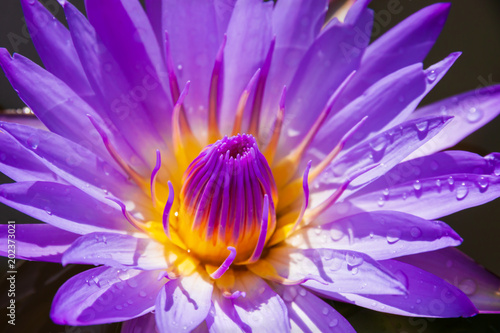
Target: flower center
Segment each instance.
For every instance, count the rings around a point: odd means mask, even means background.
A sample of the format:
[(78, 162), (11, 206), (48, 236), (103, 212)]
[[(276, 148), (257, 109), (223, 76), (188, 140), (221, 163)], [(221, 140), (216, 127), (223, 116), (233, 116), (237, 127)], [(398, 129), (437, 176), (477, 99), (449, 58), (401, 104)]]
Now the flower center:
[(191, 253), (207, 264), (220, 265), (228, 255), (228, 247), (234, 247), (236, 251), (235, 263), (252, 262), (262, 249), (263, 245), (272, 235), (276, 227), (275, 206), (277, 202), (277, 192), (272, 173), (266, 160), (260, 151), (253, 136), (244, 134), (224, 138), (204, 148), (200, 154), (189, 166), (183, 176), (183, 184), (180, 195), (180, 203), (178, 219), (178, 234)]

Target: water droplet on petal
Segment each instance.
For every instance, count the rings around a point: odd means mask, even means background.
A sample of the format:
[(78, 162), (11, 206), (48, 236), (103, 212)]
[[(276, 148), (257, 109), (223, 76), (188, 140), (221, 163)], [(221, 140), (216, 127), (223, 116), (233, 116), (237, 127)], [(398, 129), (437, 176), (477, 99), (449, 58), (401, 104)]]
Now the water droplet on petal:
[(417, 238), (421, 236), (422, 232), (420, 228), (416, 227), (412, 227), (410, 230), (410, 234), (413, 238)]
[(297, 295), (297, 291), (295, 287), (288, 287), (290, 288), (286, 288), (283, 294), (283, 300), (287, 302), (293, 302)]
[(338, 325), (338, 319), (332, 319), (334, 320), (330, 321), (329, 326), (330, 328), (334, 327)]
[(462, 290), (465, 294), (469, 296), (475, 293), (477, 289), (477, 283), (470, 279), (466, 279), (462, 281), (461, 281), (458, 286), (460, 290)]
[(324, 307), (322, 311), (323, 315), (327, 315), (329, 313), (329, 309), (326, 307)]
[(437, 187), (441, 187), (441, 180), (439, 179), (437, 179), (436, 182), (435, 181)]
[(120, 310), (122, 310), (123, 307), (121, 305), (117, 305), (116, 304), (115, 309)]
[(346, 254), (345, 258), (348, 265), (352, 267), (358, 266), (362, 264), (364, 260), (360, 255), (354, 252), (350, 252), (352, 253), (346, 253)]
[(389, 229), (386, 236), (387, 241), (389, 244), (393, 244), (400, 240), (401, 235), (401, 231), (397, 229)]
[(390, 192), (389, 189), (390, 188), (386, 188), (383, 190), (383, 194), (386, 196), (388, 196)]
[(414, 191), (418, 191), (421, 190), (422, 186), (422, 185), (419, 180), (416, 180), (413, 185), (413, 188), (416, 190)]
[(307, 295), (307, 291), (305, 289), (301, 288), (299, 290), (299, 295), (303, 297)]
[(39, 138), (37, 136), (33, 135), (31, 135), (27, 140), (27, 145), (32, 149), (37, 149), (39, 144)]
[(377, 202), (378, 206), (380, 207), (384, 206), (385, 202), (385, 201), (384, 197), (380, 197)]
[(454, 180), (453, 176), (449, 176), (448, 180), (447, 181), (450, 186), (454, 185)]
[(428, 121), (423, 121), (416, 124), (417, 131), (418, 130), (420, 132), (424, 132), (428, 130)]
[(46, 207), (44, 208), (45, 212), (49, 215), (52, 215), (52, 212), (50, 207)]
[(419, 304), (423, 301), (421, 299), (417, 298), (416, 301), (417, 304)]
[(437, 74), (435, 70), (432, 70), (427, 73), (427, 77), (428, 81), (432, 83), (433, 82), (436, 80), (437, 76)]
[(341, 239), (344, 235), (344, 232), (339, 228), (341, 227), (333, 226), (332, 227), (330, 230), (330, 236), (333, 241), (337, 241)]
[(431, 170), (435, 171), (436, 170), (438, 169), (439, 165), (437, 162), (438, 161), (431, 161), (430, 166)]
[(479, 121), (483, 116), (482, 112), (481, 110), (474, 107), (472, 107), (467, 111), (467, 115), (466, 117), (468, 122), (473, 123), (475, 123)]
[(464, 199), (467, 195), (469, 191), (469, 190), (465, 182), (462, 182), (458, 188), (457, 187), (456, 196), (457, 200), (461, 200)]
[(359, 271), (358, 267), (356, 267), (352, 268), (352, 272), (351, 270), (352, 275), (356, 275)]
[(487, 189), (489, 185), (489, 179), (483, 176), (479, 178), (477, 182), (480, 188), (485, 189)]

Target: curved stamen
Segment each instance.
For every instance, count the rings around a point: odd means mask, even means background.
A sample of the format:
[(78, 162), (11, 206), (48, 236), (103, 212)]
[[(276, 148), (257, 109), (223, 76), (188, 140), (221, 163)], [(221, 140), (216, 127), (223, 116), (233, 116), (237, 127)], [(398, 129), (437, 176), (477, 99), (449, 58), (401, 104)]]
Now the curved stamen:
[(148, 192), (146, 188), (147, 186), (141, 175), (140, 175), (128, 165), (128, 163), (123, 160), (109, 140), (108, 136), (104, 131), (97, 123), (93, 117), (88, 113), (87, 116), (94, 127), (98, 133), (100, 135), (104, 145), (109, 153), (115, 161), (123, 170), (128, 176), (131, 179), (142, 189), (146, 192)]
[(208, 142), (214, 142), (220, 137), (220, 133), (218, 125), (218, 100), (220, 77), (221, 72), (223, 65), (223, 60), (224, 50), (227, 39), (227, 35), (225, 34), (221, 45), (216, 56), (210, 84), (208, 123)]
[(184, 166), (188, 163), (185, 149), (183, 139), (183, 129), (181, 125), (180, 118), (181, 111), (184, 100), (189, 90), (190, 85), (190, 81), (187, 81), (185, 86), (178, 98), (177, 102), (174, 107), (172, 115), (172, 137), (174, 149), (174, 153), (180, 165)]
[[(339, 142), (333, 149), (318, 165), (313, 168), (309, 174), (309, 182), (313, 181), (328, 167), (335, 157), (337, 157), (344, 147), (347, 141), (364, 123), (368, 117), (366, 116), (352, 128), (343, 136)], [(299, 197), (300, 178), (296, 178), (295, 180), (289, 182), (284, 188), (278, 204), (278, 211), (280, 211), (296, 201)]]
[(279, 108), (276, 117), (273, 127), (272, 134), (271, 138), (264, 152), (264, 156), (265, 156), (269, 164), (271, 165), (274, 159), (275, 154), (277, 147), (280, 135), (283, 122), (285, 108), (286, 92), (286, 87), (284, 85), (279, 104)]
[(168, 199), (165, 206), (163, 213), (162, 220), (164, 231), (168, 238), (170, 239), (169, 222), (170, 211), (172, 207), (174, 199), (174, 191), (172, 183), (168, 180), (169, 194)]
[(261, 69), (259, 68), (252, 77), (242, 93), (238, 103), (237, 110), (234, 123), (232, 132), (232, 136), (234, 136), (241, 133), (241, 127), (242, 123), (243, 115), (249, 96), (254, 85), (258, 78), (260, 77)]
[(303, 175), (303, 185), (304, 201), (299, 215), (290, 233), (293, 233), (301, 222), (305, 212), (308, 206), (309, 200), (309, 192), (308, 179), (309, 171), (311, 167), (313, 161), (309, 161)]
[(216, 271), (209, 275), (214, 279), (218, 279), (223, 276), (223, 275), (229, 268), (233, 262), (236, 256), (236, 249), (230, 246), (226, 248), (231, 252), (228, 256)]
[(260, 119), (260, 115), (264, 93), (265, 87), (271, 64), (271, 62), (275, 46), (276, 38), (275, 36), (270, 44), (270, 46), (266, 58), (262, 67), (262, 70), (256, 90), (253, 104), (250, 125), (249, 129), (249, 133), (253, 134), (254, 136), (258, 137), (259, 125)]
[(376, 164), (364, 168), (353, 174), (338, 188), (335, 191), (335, 192), (319, 205), (315, 207), (309, 211), (305, 214), (304, 220), (310, 221), (314, 219), (328, 208), (338, 200), (350, 184), (355, 179), (378, 166), (380, 164)]
[(336, 102), (347, 85), (351, 80), (356, 72), (354, 70), (342, 83), (336, 90), (332, 96), (331, 96), (326, 105), (306, 135), (295, 149), (281, 160), (274, 169), (276, 176), (276, 182), (279, 188), (286, 184), (295, 174), (300, 163), (299, 162), (307, 148), (313, 140), (323, 125)]
[(114, 198), (108, 197), (105, 198), (114, 202), (119, 205), (122, 211), (122, 213), (128, 222), (133, 226), (139, 230), (145, 232), (147, 232), (145, 225), (141, 222), (135, 219), (127, 210), (125, 204), (124, 204), (119, 200)]
[(268, 229), (269, 206), (269, 199), (268, 194), (264, 195), (264, 200), (262, 216), (262, 221), (260, 227), (260, 231), (258, 241), (254, 250), (251, 256), (245, 263), (252, 263), (257, 261), (260, 257), (266, 241)]
[(339, 142), (329, 154), (316, 166), (311, 171), (309, 180), (311, 181), (315, 179), (333, 160), (340, 153), (344, 147), (346, 143), (359, 128), (365, 123), (369, 116), (365, 116), (352, 128), (343, 136)]
[(156, 181), (158, 173), (161, 167), (161, 155), (160, 150), (156, 149), (156, 163), (151, 175), (150, 182), (151, 200), (152, 198), (153, 207), (155, 207), (155, 209), (157, 205), (156, 188)]
[[(180, 97), (180, 91), (177, 77), (175, 73), (175, 69), (173, 63), (171, 52), (169, 35), (167, 31), (165, 31), (165, 50), (166, 64), (169, 80), (169, 84), (173, 102), (175, 104), (177, 104)], [(180, 117), (179, 115), (180, 120), (181, 128), (186, 129), (187, 133), (192, 134), (191, 129), (187, 120), (184, 108), (181, 105), (180, 113)]]

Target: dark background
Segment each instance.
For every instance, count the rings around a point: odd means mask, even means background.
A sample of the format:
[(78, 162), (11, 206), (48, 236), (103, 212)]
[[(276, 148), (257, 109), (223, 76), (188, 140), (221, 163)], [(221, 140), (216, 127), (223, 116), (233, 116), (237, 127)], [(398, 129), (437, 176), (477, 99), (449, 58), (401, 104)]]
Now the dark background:
[[(426, 104), (485, 85), (500, 84), (500, 0), (451, 0), (452, 6), (450, 16), (440, 37), (424, 63), (426, 67), (441, 60), (453, 51), (463, 51), (462, 55), (448, 73), (421, 104)], [(500, 276), (500, 201), (496, 200), (487, 204), (460, 212), (441, 219), (451, 226), (465, 239), (460, 249)], [(408, 320), (394, 325), (400, 317), (388, 316), (383, 317), (393, 323), (388, 326), (382, 326), (365, 327), (361, 324), (355, 325), (356, 329), (369, 331), (384, 330), (403, 332), (425, 332), (429, 327), (433, 331), (442, 331), (452, 329), (457, 332), (470, 332), (473, 327), (475, 332), (500, 332), (500, 314), (471, 319), (425, 321), (425, 323), (408, 325)], [(11, 52), (18, 52), (39, 63), (41, 63), (27, 35), (19, 0), (2, 0), (0, 7), (0, 46), (5, 47)], [(455, 149), (472, 151), (483, 155), (500, 150), (500, 119), (496, 119), (461, 142)], [(385, 31), (416, 11), (437, 1), (415, 0), (399, 0), (399, 5), (403, 10), (400, 14), (392, 15), (388, 18), (377, 22)], [(21, 108), (23, 104), (2, 73), (0, 79), (0, 109)], [(48, 317), (46, 312), (53, 296), (58, 284), (54, 282), (47, 286), (42, 283), (44, 298), (39, 297), (41, 316), (34, 315), (33, 308), (26, 309), (35, 320), (41, 320)], [(376, 314), (370, 311), (339, 305), (341, 312), (349, 318), (353, 324), (358, 320), (370, 322)], [(0, 204), (0, 223), (5, 223), (9, 220), (14, 220), (18, 223), (35, 222), (32, 218)], [(50, 264), (33, 264), (24, 270), (32, 279), (34, 274), (39, 279), (43, 279), (47, 272), (59, 270), (60, 265)], [(64, 22), (62, 9), (55, 5), (57, 0), (41, 0), (53, 13)], [(371, 6), (378, 14), (388, 9), (388, 3), (396, 0), (373, 0)], [(39, 328), (40, 332), (74, 332), (74, 330), (47, 324), (43, 328)], [(41, 288), (41, 281), (26, 284), (26, 288)], [(78, 8), (83, 8), (83, 0), (72, 1)], [(0, 183), (12, 181), (1, 174)], [(24, 278), (21, 270), (17, 279)], [(116, 325), (107, 328), (116, 331)], [(60, 276), (67, 278), (68, 271)], [(28, 319), (20, 316), (16, 319), (21, 320)], [(27, 331), (19, 328), (17, 332)], [(88, 332), (101, 331), (96, 329)], [(35, 331), (33, 326), (29, 331)], [(3, 318), (0, 326), (4, 325)]]

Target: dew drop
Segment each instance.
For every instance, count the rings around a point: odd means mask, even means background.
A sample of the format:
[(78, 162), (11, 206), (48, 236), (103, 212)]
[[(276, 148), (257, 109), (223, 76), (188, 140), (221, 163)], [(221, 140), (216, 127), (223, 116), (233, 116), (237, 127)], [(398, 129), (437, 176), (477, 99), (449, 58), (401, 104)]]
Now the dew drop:
[(371, 237), (369, 238), (373, 238), (374, 236), (374, 232), (370, 232), (369, 236)]
[(421, 299), (417, 298), (416, 301), (417, 304), (419, 304), (423, 301)]
[(483, 176), (479, 178), (477, 182), (480, 188), (485, 189), (487, 189), (489, 185), (489, 180), (485, 177)]
[(421, 236), (422, 234), (422, 232), (420, 228), (416, 227), (412, 227), (410, 230), (410, 234), (413, 238), (417, 238)]
[(386, 236), (387, 241), (389, 244), (393, 244), (400, 240), (401, 235), (401, 231), (397, 229), (389, 229)]
[(449, 179), (448, 177), (447, 181), (450, 186), (454, 185), (454, 180), (453, 176), (449, 176)]
[(441, 187), (441, 180), (439, 179), (437, 179), (436, 182), (435, 181), (437, 187)]
[(117, 305), (116, 304), (115, 309), (120, 310), (124, 309), (123, 308), (121, 305)]
[(361, 256), (354, 252), (350, 253), (346, 253), (346, 254), (345, 258), (348, 265), (352, 267), (354, 267), (358, 266), (362, 264), (364, 260)]
[(291, 288), (286, 288), (283, 294), (283, 300), (287, 302), (293, 302), (297, 295), (297, 291), (295, 287), (289, 287)]
[(341, 239), (344, 235), (344, 233), (341, 229), (340, 231), (340, 227), (334, 226), (330, 229), (330, 236), (333, 241), (337, 241)]
[(468, 187), (466, 186), (465, 182), (462, 182), (458, 188), (457, 187), (456, 196), (457, 200), (463, 200), (467, 195), (469, 191)]
[(338, 319), (332, 319), (334, 320), (330, 321), (329, 326), (330, 328), (334, 327), (338, 325)]
[(422, 186), (421, 182), (418, 180), (416, 180), (413, 184), (413, 189), (414, 187), (415, 191), (417, 191), (421, 190)]
[(183, 68), (183, 67), (180, 63), (177, 67), (177, 68), (180, 72)]
[(402, 199), (405, 200), (407, 199), (407, 194), (405, 191), (402, 195)]
[(33, 135), (27, 139), (27, 143), (30, 148), (35, 150), (36, 149), (38, 148), (39, 144), (39, 138), (37, 136)]
[(386, 196), (388, 196), (390, 192), (389, 189), (390, 188), (386, 188), (383, 190), (383, 194)]
[(434, 82), (436, 80), (437, 76), (437, 74), (435, 70), (432, 70), (427, 73), (427, 78), (429, 82)]
[(351, 272), (353, 274), (351, 275), (355, 275), (358, 274), (359, 270), (358, 267), (354, 267)]
[(428, 130), (428, 123), (427, 121), (423, 121), (416, 124), (417, 131), (418, 130), (420, 132), (424, 132)]
[(470, 279), (466, 279), (462, 281), (461, 281), (458, 286), (460, 290), (462, 290), (465, 294), (470, 296), (471, 295), (475, 293), (477, 289), (477, 283)]
[(300, 296), (305, 297), (307, 295), (307, 291), (305, 289), (301, 288), (299, 290), (299, 294)]
[(326, 307), (324, 307), (322, 311), (322, 312), (323, 315), (327, 315), (329, 313), (329, 309)]
[(439, 165), (436, 161), (431, 161), (430, 166), (431, 170), (435, 171), (436, 170), (438, 169)]
[(467, 111), (467, 115), (466, 117), (468, 122), (473, 123), (475, 123), (479, 121), (483, 116), (482, 112), (481, 110), (474, 107), (472, 107)]
[(52, 215), (52, 212), (50, 207), (46, 207), (44, 208), (45, 212), (49, 215)]
[(380, 197), (377, 202), (377, 203), (379, 207), (383, 207), (385, 203), (385, 201), (384, 197)]
[(147, 295), (148, 294), (144, 291), (142, 289), (139, 293), (139, 296), (142, 297), (146, 297)]

